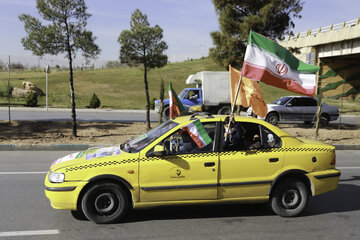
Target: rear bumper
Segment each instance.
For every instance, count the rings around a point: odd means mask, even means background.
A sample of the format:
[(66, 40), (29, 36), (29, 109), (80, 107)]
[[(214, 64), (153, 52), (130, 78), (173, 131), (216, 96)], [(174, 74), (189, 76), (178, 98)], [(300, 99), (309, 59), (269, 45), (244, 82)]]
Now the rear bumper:
[(329, 170), (314, 172), (307, 174), (307, 175), (311, 182), (311, 188), (313, 196), (314, 196), (328, 192), (332, 191), (336, 189), (338, 185), (339, 179), (341, 175), (340, 171), (336, 169), (331, 169)]
[(340, 114), (331, 114), (330, 117), (330, 121), (334, 121), (338, 119), (339, 115)]

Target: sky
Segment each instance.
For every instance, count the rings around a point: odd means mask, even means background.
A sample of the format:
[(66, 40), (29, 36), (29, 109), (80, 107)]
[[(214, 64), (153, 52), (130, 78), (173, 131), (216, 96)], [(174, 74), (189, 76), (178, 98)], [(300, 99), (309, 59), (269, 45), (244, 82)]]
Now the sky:
[[(164, 39), (168, 45), (167, 54), (171, 62), (181, 61), (193, 58), (193, 59), (208, 55), (208, 50), (212, 45), (210, 33), (219, 29), (218, 20), (212, 0), (86, 0), (88, 11), (92, 15), (88, 22), (87, 28), (97, 37), (96, 42), (101, 49), (101, 53), (93, 63), (98, 67), (102, 66), (109, 60), (113, 61), (119, 59), (120, 44), (116, 41), (122, 30), (130, 29), (130, 23), (131, 15), (137, 8), (148, 16), (148, 20), (151, 26), (159, 25), (164, 31)], [(66, 66), (68, 61), (62, 56), (45, 56), (41, 58), (34, 56), (31, 52), (24, 49), (20, 39), (26, 36), (23, 23), (17, 17), (23, 13), (38, 17), (36, 6), (36, 0), (0, 0), (0, 30), (1, 34), (0, 41), (0, 60), (7, 63), (9, 55), (12, 62), (20, 62), (28, 66), (45, 65), (43, 64)], [(294, 33), (327, 26), (360, 17), (360, 0), (305, 0), (300, 19), (294, 19), (295, 26)], [(75, 60), (75, 64), (79, 66), (84, 62), (79, 54)]]

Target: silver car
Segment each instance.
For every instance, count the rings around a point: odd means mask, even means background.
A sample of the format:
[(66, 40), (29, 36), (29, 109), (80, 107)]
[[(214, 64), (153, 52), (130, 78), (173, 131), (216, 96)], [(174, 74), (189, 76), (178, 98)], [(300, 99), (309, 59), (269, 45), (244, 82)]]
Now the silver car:
[[(317, 104), (317, 100), (313, 98), (304, 96), (286, 96), (282, 97), (271, 104), (267, 104), (268, 112), (264, 120), (272, 124), (275, 125), (280, 121), (302, 121), (308, 124), (316, 120)], [(329, 122), (336, 120), (339, 116), (338, 107), (329, 105), (322, 103), (320, 122), (321, 126), (326, 126)], [(252, 116), (253, 112), (251, 106), (247, 111), (247, 116)]]

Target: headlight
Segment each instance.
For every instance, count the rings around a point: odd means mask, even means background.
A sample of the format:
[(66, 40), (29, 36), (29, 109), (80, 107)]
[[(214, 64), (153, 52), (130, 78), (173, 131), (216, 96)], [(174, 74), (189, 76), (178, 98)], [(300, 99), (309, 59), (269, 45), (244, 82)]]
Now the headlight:
[(56, 173), (51, 171), (48, 177), (48, 180), (52, 183), (60, 183), (64, 182), (65, 175), (62, 173)]

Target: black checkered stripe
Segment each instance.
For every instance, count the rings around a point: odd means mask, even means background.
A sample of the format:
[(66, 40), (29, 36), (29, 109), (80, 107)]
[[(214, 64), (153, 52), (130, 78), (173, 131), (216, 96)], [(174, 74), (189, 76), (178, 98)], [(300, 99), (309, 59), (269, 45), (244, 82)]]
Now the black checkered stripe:
[(270, 148), (268, 149), (257, 149), (242, 151), (236, 151), (222, 152), (221, 151), (220, 156), (235, 155), (240, 155), (238, 154), (245, 155), (254, 154), (267, 153), (286, 152), (335, 152), (335, 150), (331, 148)]
[[(85, 164), (77, 166), (65, 168), (65, 172), (69, 172), (88, 169), (94, 168), (111, 166), (124, 164), (131, 163), (135, 163), (141, 161), (147, 162), (151, 161), (155, 161), (164, 160), (174, 157), (172, 156), (166, 156), (161, 158), (157, 157), (141, 158), (140, 160), (136, 159), (127, 159), (119, 161), (115, 160), (111, 161), (106, 161), (98, 163), (90, 164)], [(181, 156), (182, 159), (193, 158), (201, 158), (214, 156), (218, 156), (218, 152), (212, 152), (210, 153), (205, 153), (189, 154), (185, 154)]]
[(83, 170), (88, 169), (102, 167), (118, 165), (123, 164), (129, 163), (133, 163), (138, 162), (138, 159), (124, 159), (126, 160), (116, 161), (118, 160), (99, 162), (101, 163), (87, 164), (71, 167), (69, 167), (65, 169), (65, 172), (70, 172), (79, 170)]
[[(185, 154), (181, 155), (182, 160), (183, 159), (196, 158), (213, 157), (217, 157), (218, 155), (218, 153), (216, 152), (211, 152), (207, 153), (203, 153)], [(141, 161), (153, 161), (164, 160), (169, 159), (174, 157), (174, 155), (170, 156), (166, 156), (159, 158), (160, 157), (155, 157), (143, 158), (139, 160)]]

